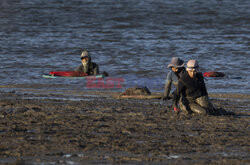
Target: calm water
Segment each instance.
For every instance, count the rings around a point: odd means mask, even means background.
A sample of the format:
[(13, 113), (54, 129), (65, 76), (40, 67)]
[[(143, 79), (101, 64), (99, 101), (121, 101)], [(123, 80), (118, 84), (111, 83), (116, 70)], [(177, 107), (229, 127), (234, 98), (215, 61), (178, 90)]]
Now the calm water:
[(136, 85), (147, 85), (151, 91), (163, 91), (164, 82), (168, 71), (166, 67), (173, 56), (179, 56), (186, 61), (190, 59), (197, 59), (200, 63), (202, 72), (215, 70), (223, 72), (228, 76), (224, 78), (211, 78), (206, 81), (208, 92), (250, 93), (250, 80), (249, 76), (250, 66), (250, 0), (211, 0), (207, 1), (187, 0), (89, 0), (0, 0), (0, 46), (1, 70), (0, 75), (1, 81), (0, 85), (21, 84), (28, 84), (34, 87), (38, 84), (55, 84), (51, 87), (85, 90), (86, 83), (82, 80), (50, 79), (45, 79), (40, 76), (54, 70), (74, 70), (80, 63), (80, 54), (83, 49), (88, 49), (94, 62), (98, 63), (101, 71), (107, 71), (111, 77), (124, 78), (123, 86), (128, 87)]

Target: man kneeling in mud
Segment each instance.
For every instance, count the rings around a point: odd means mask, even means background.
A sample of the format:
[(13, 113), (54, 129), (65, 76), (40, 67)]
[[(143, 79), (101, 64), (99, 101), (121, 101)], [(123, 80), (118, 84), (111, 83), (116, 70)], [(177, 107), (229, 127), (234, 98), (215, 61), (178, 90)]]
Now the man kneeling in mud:
[(201, 72), (198, 72), (199, 66), (197, 61), (195, 60), (189, 60), (187, 64), (187, 69), (186, 67), (187, 72), (184, 72), (181, 76), (178, 82), (177, 89), (177, 90), (174, 96), (174, 109), (178, 109), (178, 105), (177, 103), (180, 98), (182, 100), (179, 105), (181, 110), (187, 113), (191, 113), (193, 112), (201, 114), (213, 114), (215, 109), (209, 99), (206, 87), (204, 82), (204, 78)]
[[(165, 100), (169, 100), (171, 99), (170, 95), (170, 94), (172, 83), (177, 89), (178, 81), (180, 77), (186, 70), (184, 66), (184, 61), (177, 57), (173, 57), (170, 64), (168, 64), (167, 68), (171, 68), (172, 69), (168, 72), (166, 81), (164, 90), (164, 94), (162, 98), (160, 99)], [(171, 95), (175, 95), (173, 94), (176, 93), (176, 90), (174, 90), (174, 91)], [(174, 108), (174, 111), (176, 111), (179, 109)]]

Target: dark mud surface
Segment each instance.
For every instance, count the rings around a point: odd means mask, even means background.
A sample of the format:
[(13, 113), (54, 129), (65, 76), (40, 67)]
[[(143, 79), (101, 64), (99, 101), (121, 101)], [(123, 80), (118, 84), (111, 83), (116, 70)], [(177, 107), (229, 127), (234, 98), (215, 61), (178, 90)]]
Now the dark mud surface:
[(170, 107), (170, 102), (165, 102), (155, 99), (148, 100), (120, 99), (115, 99), (106, 95), (95, 97), (87, 95), (81, 99), (69, 100), (68, 97), (57, 99), (44, 94), (17, 94), (14, 92), (0, 92), (1, 97), (0, 102), (0, 163), (21, 164), (250, 164), (250, 144), (249, 140), (250, 130), (249, 124), (250, 110), (249, 95), (239, 96), (222, 97), (222, 95), (213, 95), (212, 100), (216, 107), (235, 112), (237, 116), (208, 116), (175, 114)]

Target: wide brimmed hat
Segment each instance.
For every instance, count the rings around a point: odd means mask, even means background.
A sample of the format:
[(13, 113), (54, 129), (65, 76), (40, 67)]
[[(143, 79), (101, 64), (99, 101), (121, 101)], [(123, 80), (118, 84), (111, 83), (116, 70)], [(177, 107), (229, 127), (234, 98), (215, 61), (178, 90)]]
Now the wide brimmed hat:
[(173, 57), (171, 60), (171, 63), (167, 66), (168, 68), (172, 67), (179, 68), (184, 66), (184, 61), (177, 57)]

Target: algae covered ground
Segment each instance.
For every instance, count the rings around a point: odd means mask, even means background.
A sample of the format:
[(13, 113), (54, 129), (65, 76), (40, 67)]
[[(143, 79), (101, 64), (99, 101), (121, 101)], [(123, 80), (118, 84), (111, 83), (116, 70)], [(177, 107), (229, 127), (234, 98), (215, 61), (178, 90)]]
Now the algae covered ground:
[(117, 99), (113, 97), (114, 93), (102, 93), (96, 94), (91, 93), (76, 99), (68, 99), (72, 96), (64, 96), (60, 98), (47, 94), (33, 94), (29, 93), (23, 94), (19, 94), (15, 92), (1, 92), (0, 109), (0, 163), (23, 164), (134, 164), (246, 164), (250, 163), (250, 147), (249, 136), (250, 132), (249, 121), (250, 114), (249, 107), (249, 95), (215, 94), (210, 95), (212, 101), (216, 107), (234, 112), (236, 116), (201, 116), (196, 114), (188, 115), (174, 113), (171, 108), (171, 102), (164, 102), (158, 99)]

